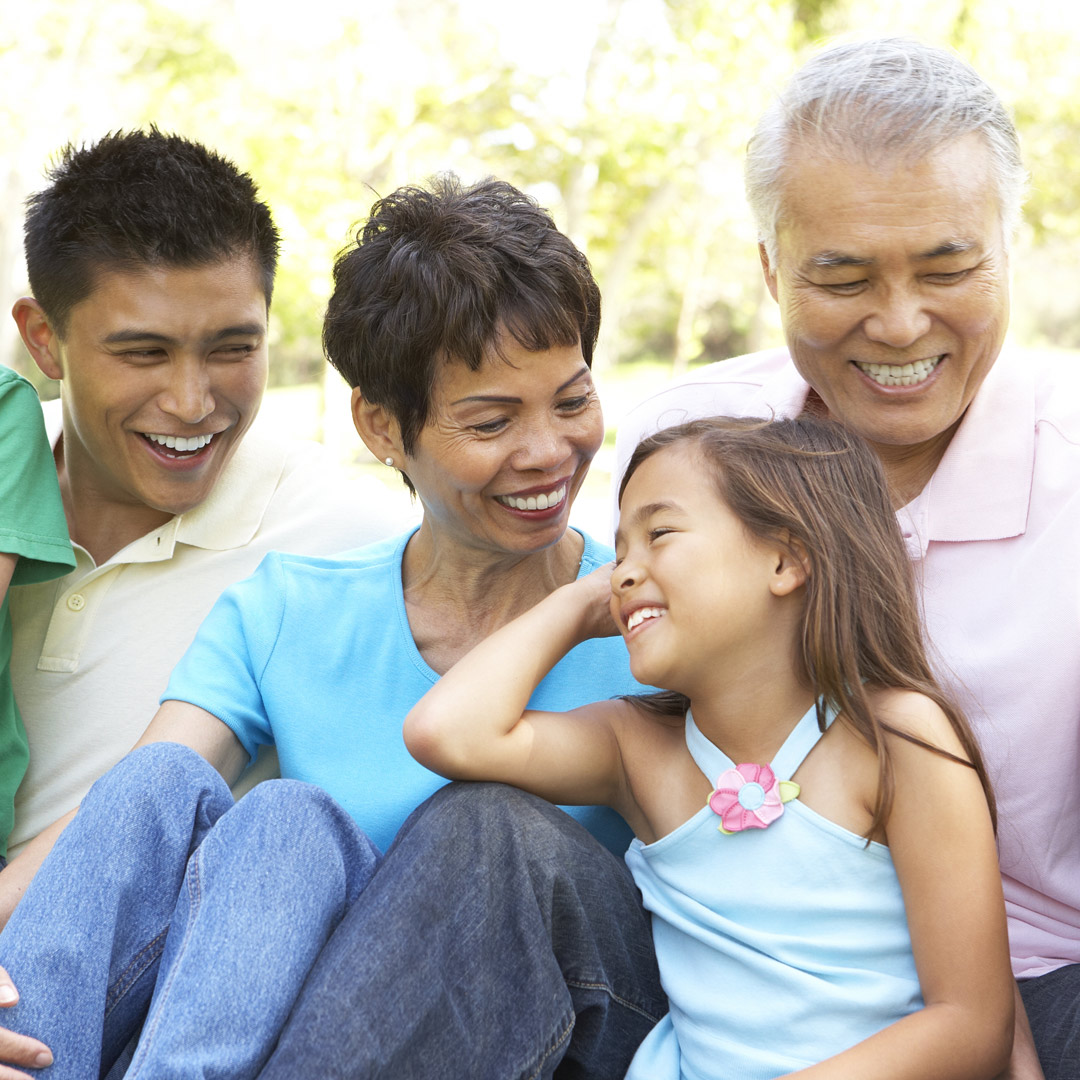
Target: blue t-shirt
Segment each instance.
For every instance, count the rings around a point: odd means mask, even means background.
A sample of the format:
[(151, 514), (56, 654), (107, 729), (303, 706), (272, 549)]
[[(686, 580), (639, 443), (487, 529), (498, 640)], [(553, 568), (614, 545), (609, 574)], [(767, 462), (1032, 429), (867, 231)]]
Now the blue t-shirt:
[[(409, 710), (439, 678), (416, 649), (406, 614), (400, 567), (410, 532), (331, 559), (269, 553), (252, 576), (228, 589), (216, 603), (173, 673), (163, 698), (190, 702), (217, 717), (231, 729), (252, 757), (260, 744), (276, 744), (282, 776), (314, 783), (326, 790), (384, 851), (411, 810), (447, 782), (412, 759), (402, 739), (402, 724)], [(584, 642), (562, 659), (537, 688), (530, 702), (531, 708), (558, 711), (644, 689), (630, 674), (626, 649), (618, 636)], [(618, 855), (630, 844), (631, 832), (619, 816), (605, 807), (576, 807), (567, 810)], [(579, 574), (586, 574), (613, 558), (612, 551), (586, 536)]]

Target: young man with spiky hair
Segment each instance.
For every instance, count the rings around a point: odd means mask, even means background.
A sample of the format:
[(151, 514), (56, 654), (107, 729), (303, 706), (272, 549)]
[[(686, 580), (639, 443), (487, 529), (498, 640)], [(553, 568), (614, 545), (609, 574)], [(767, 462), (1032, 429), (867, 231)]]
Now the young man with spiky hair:
[[(41, 371), (61, 384), (61, 406), (50, 430), (66, 518), (76, 552), (77, 569), (58, 581), (12, 589), (11, 607), (16, 630), (11, 673), (30, 743), (30, 767), (15, 804), (14, 854), (79, 802), (92, 783), (131, 748), (153, 715), (171, 670), (223, 588), (250, 573), (269, 549), (324, 555), (388, 535), (402, 523), (377, 481), (344, 487), (317, 447), (253, 428), (267, 378), (267, 323), (280, 237), (252, 179), (223, 157), (189, 139), (152, 130), (111, 133), (91, 146), (63, 150), (46, 188), (29, 199), (25, 231), (27, 268), (33, 296), (17, 299), (12, 312), (26, 346)], [(0, 875), (0, 921), (5, 921), (37, 864), (32, 846)], [(31, 1048), (23, 1045), (1, 1060), (33, 1064)]]

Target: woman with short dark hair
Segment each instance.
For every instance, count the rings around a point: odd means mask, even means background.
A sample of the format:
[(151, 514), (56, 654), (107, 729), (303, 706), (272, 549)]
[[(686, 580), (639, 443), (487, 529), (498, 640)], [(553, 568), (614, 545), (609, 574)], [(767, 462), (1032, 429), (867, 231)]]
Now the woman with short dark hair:
[[(610, 560), (611, 551), (568, 526), (570, 506), (603, 439), (603, 420), (589, 369), (600, 318), (600, 296), (585, 258), (531, 199), (497, 180), (466, 187), (447, 176), (426, 188), (403, 188), (377, 203), (356, 241), (338, 260), (325, 329), (326, 354), (353, 387), (352, 412), (361, 438), (380, 460), (399, 471), (423, 508), (421, 525), (409, 534), (332, 559), (271, 553), (252, 577), (225, 591), (176, 669), (141, 746), (95, 785), (0, 937), (0, 959), (23, 994), (10, 1026), (40, 1038), (55, 1051), (52, 1076), (83, 1077), (107, 1070), (143, 1021), (129, 1076), (254, 1076), (269, 1055), (311, 965), (329, 935), (379, 872), (381, 855), (410, 811), (444, 784), (407, 755), (400, 729), (408, 709), (472, 645), (556, 589)], [(553, 671), (534, 699), (539, 708), (559, 709), (636, 689), (620, 641), (610, 638), (585, 643)], [(613, 905), (625, 906), (646, 941), (648, 926), (623, 865), (559, 810), (545, 808), (582, 837)], [(263, 743), (276, 744), (285, 780), (266, 782), (234, 806), (228, 788)], [(619, 817), (599, 808), (575, 808), (573, 814), (615, 853), (624, 850), (630, 834)], [(405, 970), (397, 972), (403, 995), (415, 990)]]

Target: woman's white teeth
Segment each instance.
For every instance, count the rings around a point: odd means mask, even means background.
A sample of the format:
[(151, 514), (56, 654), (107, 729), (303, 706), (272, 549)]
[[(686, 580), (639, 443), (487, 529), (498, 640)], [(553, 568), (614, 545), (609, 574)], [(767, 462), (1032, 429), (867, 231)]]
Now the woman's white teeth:
[(662, 613), (661, 609), (653, 607), (647, 607), (638, 609), (631, 613), (627, 620), (627, 630), (630, 631), (647, 619), (659, 617)]
[(500, 496), (496, 498), (506, 506), (520, 510), (545, 510), (558, 505), (565, 499), (567, 486), (563, 485), (554, 491), (533, 496), (524, 497), (510, 496)]
[(942, 355), (901, 365), (879, 364), (856, 362), (856, 366), (881, 386), (903, 386), (919, 384), (927, 378), (944, 356)]
[(182, 437), (161, 435), (145, 433), (145, 437), (151, 441), (169, 449), (173, 449), (183, 452), (188, 452), (198, 450), (208, 445), (213, 438), (213, 434)]

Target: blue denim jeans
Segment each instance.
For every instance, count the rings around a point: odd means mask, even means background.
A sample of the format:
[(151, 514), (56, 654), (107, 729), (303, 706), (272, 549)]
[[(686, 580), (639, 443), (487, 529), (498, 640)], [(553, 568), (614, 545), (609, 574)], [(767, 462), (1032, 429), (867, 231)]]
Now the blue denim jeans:
[(1080, 1075), (1080, 964), (1071, 964), (1038, 977), (1021, 981), (1019, 985), (1046, 1080), (1076, 1080)]
[(97, 782), (30, 886), (0, 938), (0, 960), (20, 990), (20, 1002), (0, 1019), (8, 1027), (40, 1038), (53, 1050), (55, 1064), (41, 1074), (51, 1080), (104, 1076), (142, 1023), (142, 1034), (126, 1077), (135, 1078), (254, 1077), (263, 1065), (316, 956), (374, 871), (380, 855), (355, 824), (321, 789), (292, 781), (267, 781), (235, 804), (221, 777), (195, 752), (174, 744), (157, 744), (135, 751)]
[(440, 790), (407, 819), (370, 884), (342, 920), (312, 970), (261, 1080), (392, 1077), (396, 1080), (513, 1080), (517, 1078), (622, 1078), (637, 1046), (667, 1008), (653, 953), (650, 921), (627, 869), (565, 813), (516, 789), (490, 784), (454, 784)]

